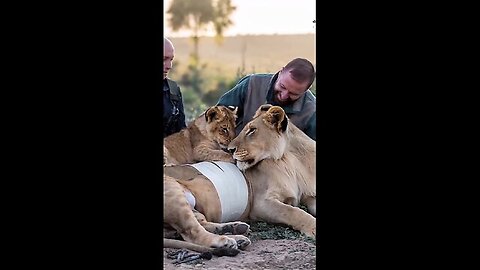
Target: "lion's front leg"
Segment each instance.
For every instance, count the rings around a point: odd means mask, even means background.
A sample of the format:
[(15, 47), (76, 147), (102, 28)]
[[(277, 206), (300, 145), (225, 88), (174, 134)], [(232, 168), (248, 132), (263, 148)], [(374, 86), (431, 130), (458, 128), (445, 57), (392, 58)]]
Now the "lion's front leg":
[(310, 196), (302, 198), (301, 203), (307, 207), (309, 213), (316, 217), (316, 197), (313, 197)]
[(231, 234), (236, 235), (245, 234), (249, 231), (250, 226), (246, 223), (239, 221), (220, 223), (211, 222), (207, 221), (204, 215), (196, 210), (193, 210), (194, 214), (196, 218), (203, 227), (208, 231), (212, 233), (221, 235), (226, 234)]
[(171, 166), (176, 164), (180, 164), (176, 160), (172, 158), (167, 148), (164, 145), (163, 150), (163, 166)]
[(164, 176), (164, 222), (168, 224), (178, 232), (179, 232), (182, 237), (185, 241), (208, 247), (217, 247), (238, 248), (237, 243), (235, 239), (225, 236), (216, 235), (206, 231), (199, 223), (195, 217), (191, 208), (183, 192), (182, 186), (174, 179), (168, 176)]
[(167, 158), (168, 154), (168, 150), (164, 145), (163, 150), (163, 163), (164, 167), (166, 165), (168, 161)]
[(213, 142), (203, 142), (196, 146), (193, 151), (194, 159), (198, 161), (223, 161), (232, 163), (236, 163), (235, 162), (232, 155), (222, 150), (217, 149), (215, 149), (219, 147)]
[(192, 210), (197, 220), (200, 224), (202, 226), (209, 232), (220, 235), (226, 234), (230, 234), (229, 237), (235, 239), (239, 248), (243, 250), (244, 249), (251, 244), (251, 241), (246, 237), (241, 234), (246, 234), (249, 230), (250, 226), (246, 223), (239, 221), (220, 223), (211, 222), (207, 221), (204, 215), (196, 210)]
[(316, 218), (301, 209), (300, 208), (285, 204), (276, 199), (265, 199), (263, 200), (256, 200), (253, 205), (253, 208), (249, 216), (253, 219), (259, 219), (267, 222), (284, 224), (290, 226), (294, 229), (302, 232), (311, 237), (316, 238)]

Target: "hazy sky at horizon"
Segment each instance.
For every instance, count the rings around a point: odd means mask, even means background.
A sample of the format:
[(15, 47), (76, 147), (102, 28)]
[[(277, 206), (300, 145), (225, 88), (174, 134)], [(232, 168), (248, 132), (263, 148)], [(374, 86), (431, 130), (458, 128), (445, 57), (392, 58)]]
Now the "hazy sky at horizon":
[[(315, 13), (315, 0), (232, 0), (232, 4), (237, 8), (230, 17), (234, 24), (225, 31), (225, 36), (253, 34), (315, 34), (315, 23), (312, 22), (316, 20)], [(190, 35), (190, 31), (174, 32), (173, 33), (167, 21), (169, 15), (165, 13), (164, 20), (164, 35), (170, 37), (185, 37)], [(166, 12), (172, 0), (164, 0), (164, 12)], [(214, 36), (213, 30), (204, 34), (204, 36)]]

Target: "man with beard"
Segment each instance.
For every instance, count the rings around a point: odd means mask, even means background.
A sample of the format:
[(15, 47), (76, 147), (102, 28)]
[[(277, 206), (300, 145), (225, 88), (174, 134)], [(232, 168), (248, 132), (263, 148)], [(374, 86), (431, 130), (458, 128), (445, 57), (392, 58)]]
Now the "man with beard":
[(314, 140), (316, 140), (316, 98), (309, 89), (315, 78), (315, 72), (314, 67), (310, 61), (302, 58), (296, 58), (289, 62), (288, 64), (275, 74), (252, 74), (244, 77), (230, 90), (220, 97), (217, 105), (230, 106), (238, 106), (238, 112), (236, 132), (237, 136), (244, 127), (253, 117), (257, 109), (264, 104), (270, 104), (282, 107), (292, 122), (307, 135)]

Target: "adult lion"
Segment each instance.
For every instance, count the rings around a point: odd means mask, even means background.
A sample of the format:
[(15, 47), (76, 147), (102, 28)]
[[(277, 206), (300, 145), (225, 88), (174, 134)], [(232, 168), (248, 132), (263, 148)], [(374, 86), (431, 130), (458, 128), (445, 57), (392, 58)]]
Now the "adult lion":
[(207, 160), (220, 160), (233, 163), (234, 161), (231, 155), (221, 149), (226, 149), (228, 145), (235, 136), (235, 122), (237, 109), (233, 107), (218, 106), (214, 106), (209, 108), (202, 114), (189, 124), (185, 129), (164, 138), (164, 165), (171, 165), (192, 163)]
[[(252, 121), (248, 123), (237, 137), (227, 147), (232, 151), (238, 168), (242, 169), (245, 178), (234, 176), (240, 172), (237, 168), (232, 169), (233, 164), (221, 162), (212, 162), (168, 167), (164, 168), (165, 197), (164, 210), (164, 222), (178, 231), (186, 241), (209, 247), (217, 247), (222, 246), (235, 248), (233, 241), (225, 238), (230, 238), (247, 246), (249, 242), (248, 238), (238, 235), (230, 235), (223, 237), (218, 235), (227, 232), (235, 234), (244, 234), (247, 228), (243, 222), (227, 222), (234, 220), (262, 220), (267, 222), (285, 224), (312, 237), (316, 237), (316, 193), (315, 174), (316, 142), (288, 121), (288, 117), (280, 106), (263, 105), (257, 111)], [(296, 206), (300, 204), (307, 205), (309, 214)], [(182, 205), (181, 210), (178, 206), (172, 209), (172, 205)], [(177, 191), (173, 194), (171, 185)], [(197, 212), (192, 212), (190, 208), (195, 208)], [(212, 180), (215, 176), (221, 179)]]
[[(251, 122), (246, 124), (242, 131), (230, 144), (228, 148), (232, 151), (237, 165), (244, 173), (251, 186), (253, 193), (253, 200), (249, 215), (250, 220), (262, 220), (268, 222), (285, 224), (312, 237), (316, 236), (316, 185), (316, 142), (310, 138), (293, 124), (289, 122), (287, 115), (281, 107), (269, 105), (261, 105)], [(307, 207), (309, 214), (297, 207), (300, 203)]]
[[(175, 167), (165, 167), (167, 173), (164, 177), (164, 215), (163, 219), (164, 225), (164, 247), (181, 248), (185, 248), (199, 252), (205, 252), (209, 251), (216, 255), (235, 255), (239, 252), (232, 252), (232, 250), (242, 249), (251, 244), (250, 240), (246, 237), (242, 235), (248, 231), (249, 225), (242, 222), (232, 222), (220, 223), (210, 222), (197, 210), (192, 211), (192, 202), (189, 198), (190, 190), (196, 194), (195, 198), (194, 207), (201, 209), (212, 209), (211, 212), (215, 212), (215, 206), (207, 203), (215, 203), (215, 200), (209, 200), (204, 198), (207, 196), (216, 196), (215, 189), (211, 190), (211, 183), (193, 172), (193, 168), (180, 166), (176, 168), (186, 168), (183, 170), (175, 170)], [(186, 241), (181, 241), (165, 238), (171, 238), (171, 230), (168, 229), (173, 229)], [(168, 175), (169, 173), (175, 175), (175, 178)], [(228, 233), (232, 235), (221, 235)]]

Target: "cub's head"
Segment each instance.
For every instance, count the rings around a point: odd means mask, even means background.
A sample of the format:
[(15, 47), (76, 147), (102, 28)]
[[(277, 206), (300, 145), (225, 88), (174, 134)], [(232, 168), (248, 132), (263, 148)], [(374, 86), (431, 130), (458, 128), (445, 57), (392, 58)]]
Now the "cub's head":
[(264, 159), (280, 159), (283, 155), (285, 151), (287, 143), (287, 129), (289, 121), (287, 116), (283, 109), (280, 107), (267, 104), (260, 106), (252, 120), (246, 124), (241, 132), (229, 145), (228, 150), (232, 152), (238, 168), (242, 170), (248, 169)]
[(228, 145), (233, 139), (235, 136), (235, 123), (237, 116), (237, 108), (231, 106), (227, 107), (223, 106), (213, 106), (206, 110), (205, 114), (207, 137), (211, 140), (216, 142), (222, 147), (220, 148), (226, 149)]

